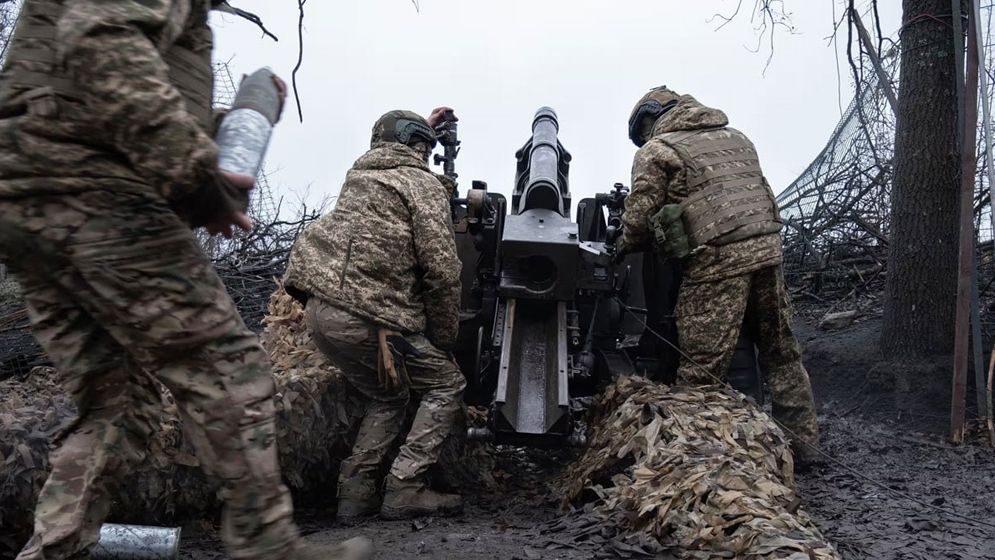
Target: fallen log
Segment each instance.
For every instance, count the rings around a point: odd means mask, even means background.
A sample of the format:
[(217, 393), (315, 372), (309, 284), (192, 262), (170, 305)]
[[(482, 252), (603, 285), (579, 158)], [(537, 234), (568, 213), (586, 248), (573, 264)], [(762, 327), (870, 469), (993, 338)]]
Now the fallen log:
[(739, 394), (725, 387), (670, 388), (636, 377), (620, 378), (601, 395), (593, 407), (589, 441), (580, 460), (567, 469), (558, 484), (568, 504), (594, 500), (594, 512), (623, 533), (625, 546), (666, 557), (701, 559), (712, 558), (837, 560), (841, 558), (798, 505), (791, 454), (785, 436), (772, 420)]

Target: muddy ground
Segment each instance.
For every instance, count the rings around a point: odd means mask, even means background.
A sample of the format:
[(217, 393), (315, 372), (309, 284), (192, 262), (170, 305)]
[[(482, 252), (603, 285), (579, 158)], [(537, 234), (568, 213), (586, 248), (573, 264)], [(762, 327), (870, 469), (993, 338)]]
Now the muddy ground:
[[(877, 349), (881, 320), (872, 318), (837, 332), (827, 333), (802, 325), (798, 328), (819, 406), (824, 450), (840, 461), (797, 477), (806, 506), (825, 533), (847, 559), (995, 559), (995, 455), (977, 430), (971, 434), (971, 444), (957, 447), (948, 444), (951, 359), (903, 364), (882, 362)], [(887, 485), (887, 490), (860, 478), (848, 467)], [(968, 417), (977, 410), (969, 405)], [(958, 514), (954, 516), (934, 508)]]
[[(846, 559), (898, 560), (995, 559), (995, 456), (990, 448), (977, 444), (955, 447), (945, 442), (949, 404), (949, 365), (943, 361), (907, 365), (882, 363), (876, 349), (881, 322), (873, 317), (836, 332), (823, 332), (810, 325), (797, 325), (819, 405), (824, 449), (837, 460), (797, 476), (805, 507)], [(308, 538), (317, 542), (338, 540), (361, 533), (377, 542), (378, 558), (475, 559), (579, 559), (632, 557), (632, 553), (621, 550), (610, 529), (591, 529), (592, 520), (582, 512), (563, 513), (546, 484), (571, 455), (508, 448), (498, 450), (498, 489), (470, 489), (467, 493), (468, 508), (461, 518), (400, 522), (372, 520), (352, 528), (337, 526), (329, 508), (313, 504), (301, 510), (298, 518)], [(185, 529), (184, 558), (197, 559), (224, 558), (213, 525), (201, 522)], [(886, 485), (886, 489), (871, 483), (860, 474)], [(964, 517), (942, 513), (937, 507)]]

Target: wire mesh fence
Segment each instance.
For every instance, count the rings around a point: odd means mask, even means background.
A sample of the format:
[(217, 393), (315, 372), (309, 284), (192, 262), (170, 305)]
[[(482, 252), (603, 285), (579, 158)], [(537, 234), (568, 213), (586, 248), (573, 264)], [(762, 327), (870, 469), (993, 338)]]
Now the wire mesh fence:
[[(805, 286), (812, 296), (833, 297), (852, 289), (852, 273), (857, 265), (866, 265), (870, 274), (883, 266), (887, 247), (889, 190), (892, 168), (895, 117), (875, 72), (865, 73), (856, 88), (857, 92), (823, 150), (806, 169), (778, 198), (785, 225), (785, 272), (793, 286)], [(897, 48), (886, 56), (887, 61), (897, 61)], [(891, 64), (892, 79), (898, 64)]]
[[(884, 284), (890, 228), (890, 190), (895, 139), (895, 112), (887, 98), (886, 88), (899, 89), (900, 46), (897, 42), (887, 41), (888, 48), (879, 53), (885, 81), (880, 80), (869, 57), (863, 51), (854, 61), (854, 96), (823, 149), (800, 176), (777, 197), (784, 221), (785, 274), (794, 294), (808, 300), (846, 307), (880, 307), (879, 293)], [(992, 254), (992, 228), (988, 178), (985, 170), (988, 157), (983, 135), (983, 126), (979, 123), (978, 159), (975, 199), (975, 222), (978, 245), (979, 276), (985, 300), (991, 301), (995, 295), (990, 289), (995, 270)], [(992, 44), (993, 4), (981, 6), (987, 80), (991, 83), (993, 78), (992, 65), (995, 49)]]

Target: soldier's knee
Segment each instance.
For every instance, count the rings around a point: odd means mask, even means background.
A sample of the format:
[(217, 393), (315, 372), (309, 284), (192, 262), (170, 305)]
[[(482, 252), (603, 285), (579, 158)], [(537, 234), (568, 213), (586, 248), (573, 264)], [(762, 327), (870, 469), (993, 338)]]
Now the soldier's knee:
[(410, 391), (406, 385), (383, 390), (376, 395), (375, 401), (380, 404), (379, 408), (392, 413), (396, 410), (406, 408), (411, 399)]
[(458, 371), (456, 375), (447, 376), (444, 380), (425, 392), (422, 398), (422, 404), (427, 403), (436, 408), (447, 410), (455, 410), (459, 409), (463, 392), (466, 386), (466, 380)]
[(465, 376), (463, 374), (459, 369), (454, 369), (452, 376), (453, 376), (452, 386), (454, 391), (459, 395), (462, 395), (467, 385), (467, 381)]
[(177, 305), (175, 309), (165, 309), (164, 317), (151, 320), (137, 332), (129, 333), (130, 346), (139, 348), (156, 360), (169, 361), (204, 353), (211, 353), (220, 357), (237, 360), (243, 356), (253, 354), (265, 355), (256, 335), (246, 327), (226, 294), (220, 294), (225, 300), (219, 302), (217, 307), (192, 308), (188, 305)]
[(155, 365), (181, 363), (188, 364), (192, 371), (197, 371), (204, 369), (229, 372), (237, 372), (237, 377), (245, 383), (260, 377), (269, 377), (271, 370), (268, 354), (262, 346), (256, 334), (249, 330), (237, 318), (213, 329), (203, 331), (182, 339), (174, 339), (164, 338), (157, 343), (153, 340), (148, 341), (152, 346), (151, 359)]
[(455, 368), (447, 374), (445, 378), (445, 382), (441, 387), (440, 393), (446, 396), (448, 400), (455, 402), (461, 399), (467, 384), (466, 377), (457, 369)]

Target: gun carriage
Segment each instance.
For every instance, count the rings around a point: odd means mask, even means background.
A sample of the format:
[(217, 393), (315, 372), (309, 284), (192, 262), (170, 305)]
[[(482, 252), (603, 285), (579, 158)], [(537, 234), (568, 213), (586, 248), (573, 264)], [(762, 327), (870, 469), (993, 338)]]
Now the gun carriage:
[[(579, 201), (573, 221), (569, 183), (570, 154), (558, 139), (559, 123), (555, 111), (545, 106), (535, 113), (530, 139), (516, 152), (517, 166), (510, 204), (505, 196), (488, 191), (486, 183), (474, 180), (463, 198), (455, 194), (452, 203), (457, 250), (463, 265), (460, 333), (454, 356), (468, 380), (466, 399), (471, 404), (490, 407), (488, 428), (470, 430), (470, 437), (502, 443), (547, 446), (583, 443), (583, 438), (571, 410), (571, 398), (590, 395), (614, 375), (642, 374), (664, 381), (673, 381), (679, 359), (673, 313), (680, 279), (679, 264), (662, 261), (652, 255), (634, 254), (613, 263), (614, 241), (621, 228), (627, 188), (616, 183), (610, 191)], [(758, 372), (752, 343), (743, 337), (730, 376), (732, 383), (757, 393)], [(435, 156), (449, 177), (456, 178), (454, 161), (459, 149), (455, 120), (450, 114), (437, 131), (445, 154)]]

